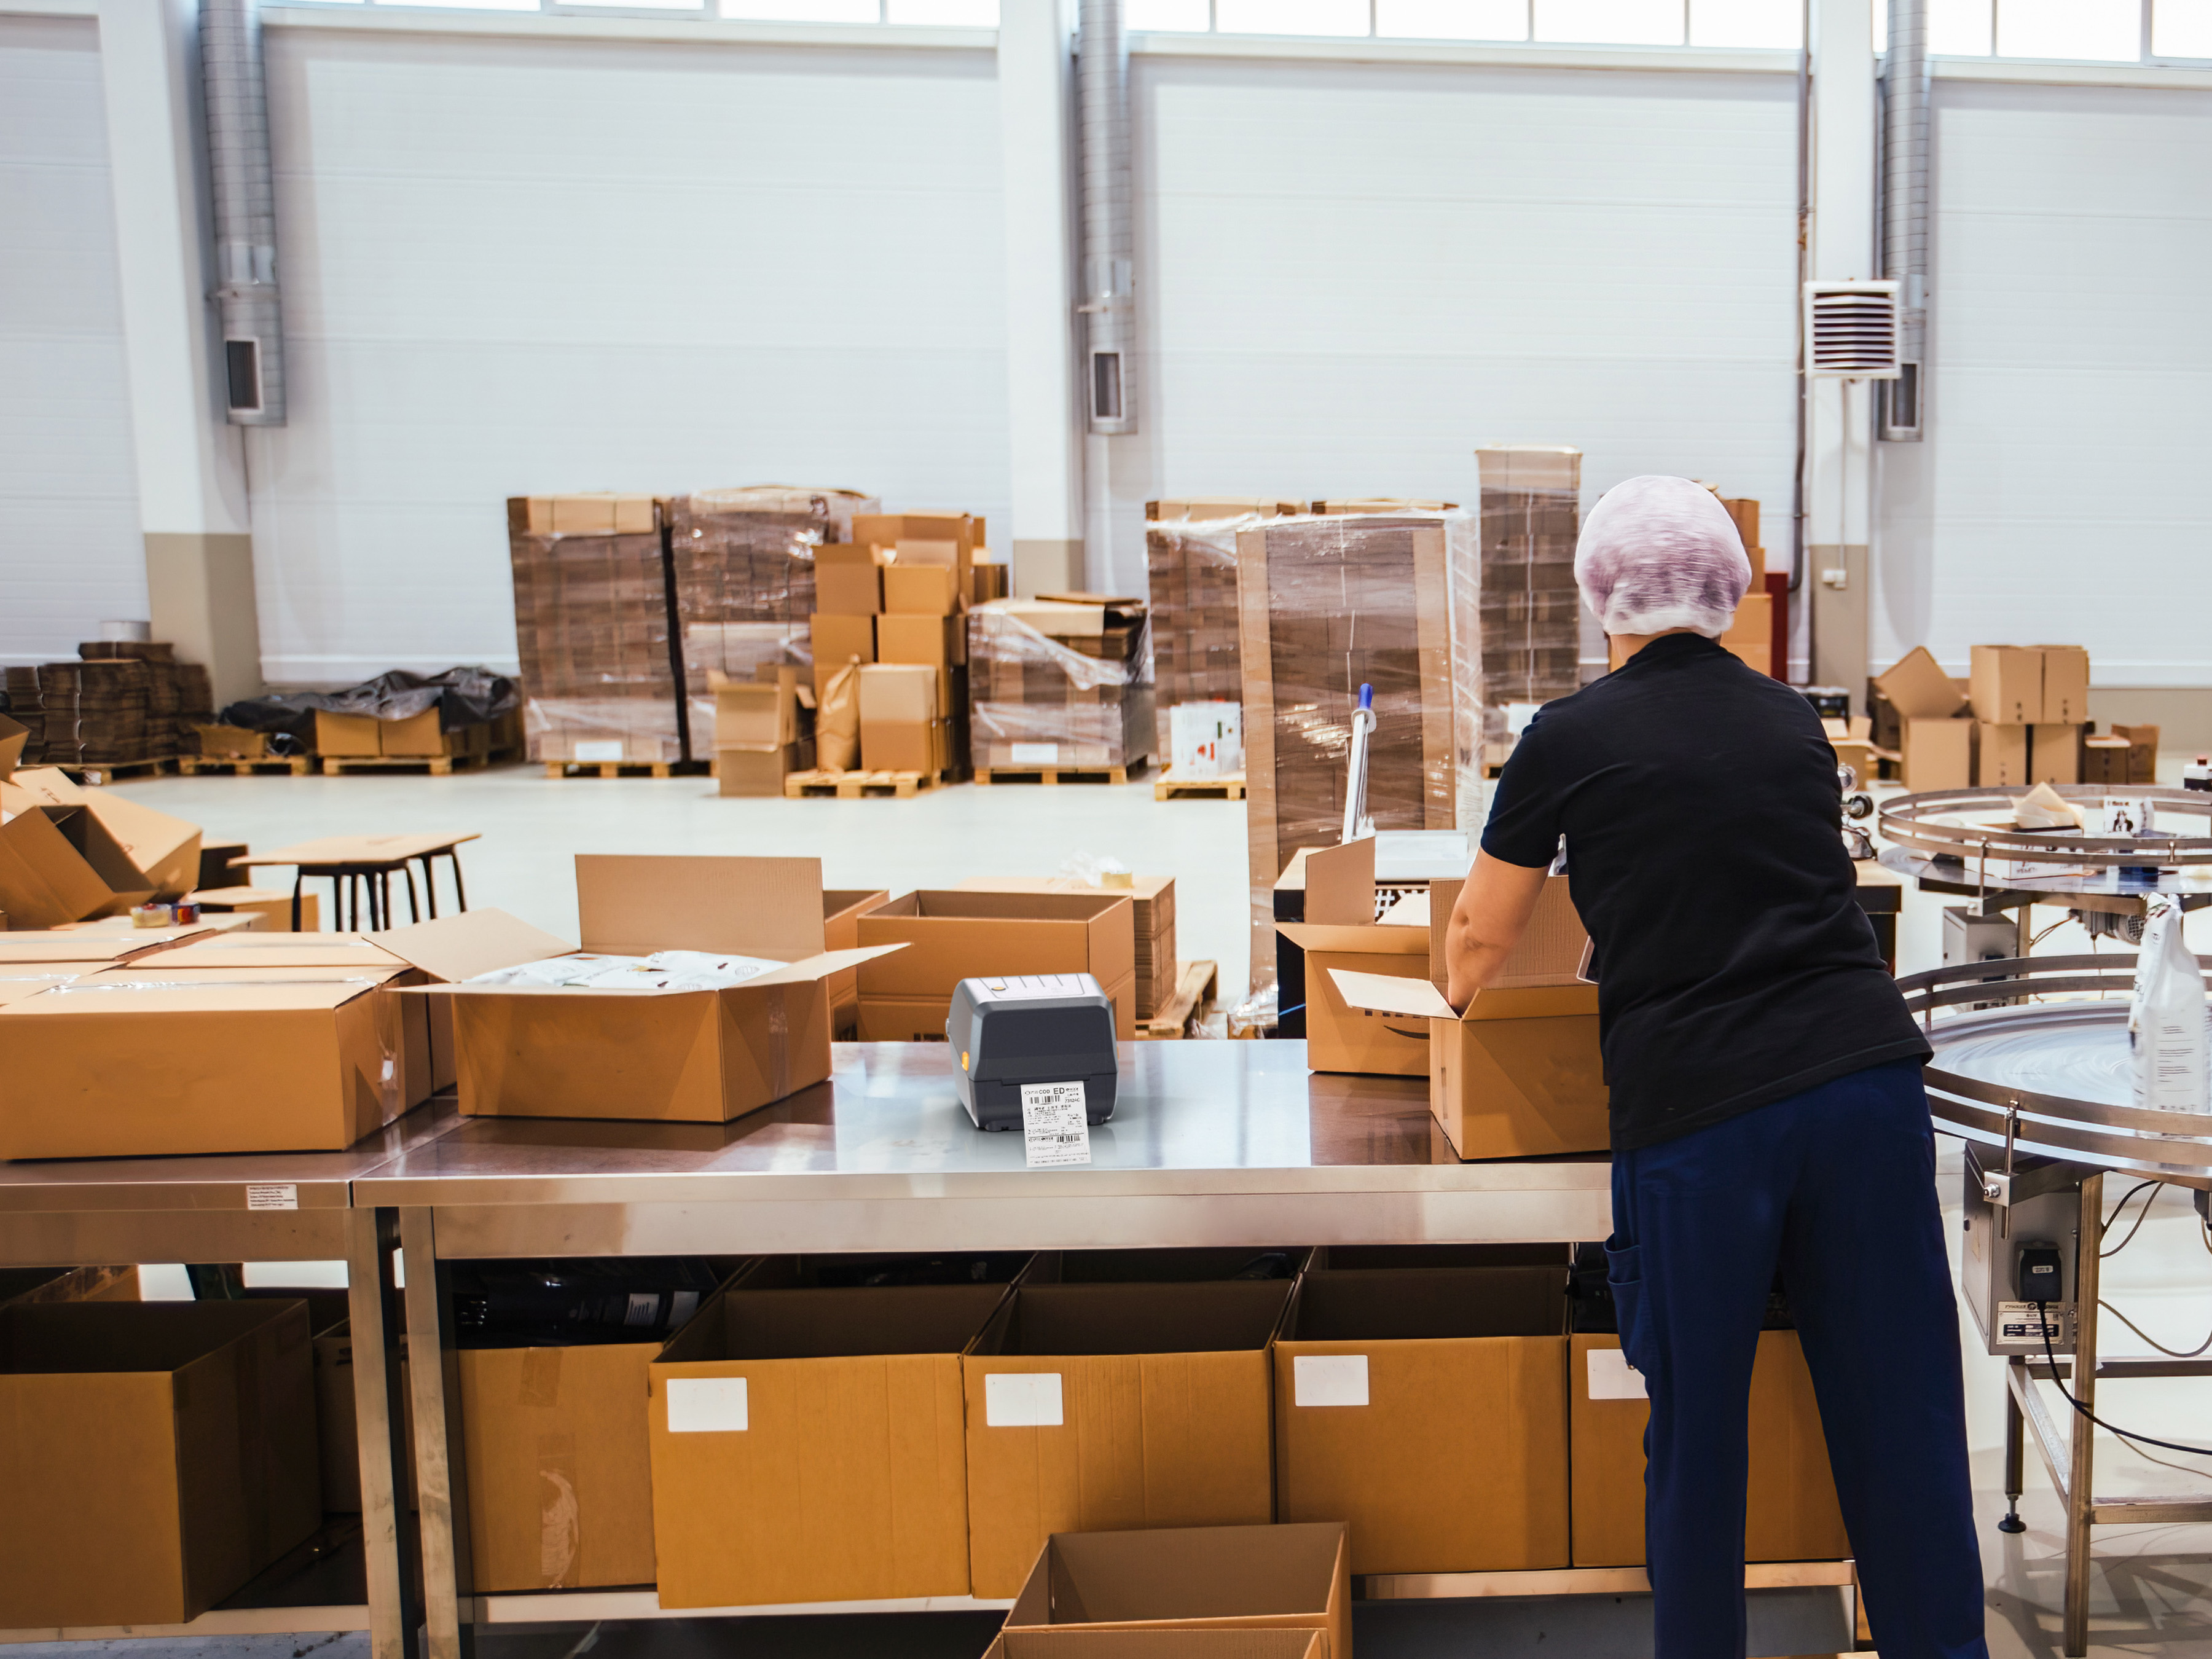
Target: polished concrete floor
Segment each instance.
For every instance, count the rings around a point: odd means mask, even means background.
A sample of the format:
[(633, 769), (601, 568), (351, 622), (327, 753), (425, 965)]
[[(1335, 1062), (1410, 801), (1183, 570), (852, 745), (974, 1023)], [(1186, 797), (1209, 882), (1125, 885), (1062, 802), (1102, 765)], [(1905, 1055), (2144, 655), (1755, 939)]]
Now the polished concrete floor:
[[(323, 778), (172, 778), (117, 786), (133, 796), (259, 848), (337, 832), (470, 829), (483, 835), (465, 854), (471, 903), (497, 905), (571, 939), (576, 918), (568, 860), (575, 852), (731, 853), (819, 855), (827, 884), (909, 890), (984, 874), (1048, 875), (1080, 855), (1115, 857), (1138, 872), (1176, 876), (1180, 955), (1218, 960), (1225, 999), (1243, 993), (1249, 944), (1243, 805), (1212, 800), (1153, 801), (1149, 785), (954, 787), (907, 801), (721, 800), (708, 780), (549, 781), (530, 768), (435, 779), (386, 774)], [(1980, 1502), (1992, 1653), (2001, 1659), (2057, 1656), (2063, 1534), (2057, 1498), (2031, 1455), (2024, 1535), (2000, 1534), (2003, 1380), (1962, 1316), (1972, 1440)], [(1630, 1659), (1649, 1652), (1648, 1616), (1640, 1598), (1572, 1598), (1555, 1601), (1362, 1605), (1358, 1628), (1363, 1659), (1567, 1652), (1589, 1659)], [(2099, 1528), (2094, 1648), (2100, 1655), (2212, 1656), (2212, 1526)], [(705, 1621), (601, 1630), (592, 1641), (607, 1658), (680, 1659), (704, 1651), (747, 1656), (877, 1654), (923, 1659), (980, 1653), (988, 1620)], [(2212, 1329), (2212, 1256), (2186, 1200), (2167, 1190), (2126, 1249), (2106, 1264), (2106, 1298), (2169, 1347), (2191, 1348)], [(2212, 1445), (2212, 1383), (2141, 1380), (2106, 1388), (2100, 1414), (2157, 1437)], [(1832, 1652), (1843, 1638), (1837, 1597), (1817, 1591), (1758, 1597), (1752, 1626), (1753, 1654)], [(2100, 1431), (2097, 1488), (2101, 1494), (2212, 1488), (2212, 1458), (2146, 1452)], [(1906, 973), (1939, 963), (1942, 900), (1910, 893), (1899, 943)], [(565, 1659), (589, 1632), (501, 1633), (483, 1646), (516, 1659)], [(365, 1644), (271, 1638), (213, 1644), (217, 1652), (267, 1659), (309, 1651), (362, 1659)], [(1941, 1159), (1939, 1180), (1954, 1241), (1961, 1176), (1955, 1149)], [(2108, 1318), (2107, 1353), (2148, 1353), (2149, 1346)], [(2212, 912), (2198, 912), (2189, 930), (2196, 949), (2212, 951)], [(2069, 923), (2039, 948), (2087, 949)]]

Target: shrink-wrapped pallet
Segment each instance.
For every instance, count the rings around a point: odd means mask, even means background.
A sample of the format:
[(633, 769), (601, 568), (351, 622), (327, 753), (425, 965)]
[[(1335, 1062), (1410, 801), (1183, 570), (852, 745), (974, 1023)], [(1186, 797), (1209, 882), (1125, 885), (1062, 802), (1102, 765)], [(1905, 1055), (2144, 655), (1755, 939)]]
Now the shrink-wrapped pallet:
[(1133, 766), (1149, 756), (1154, 737), (1146, 609), (1141, 601), (1078, 595), (1060, 599), (993, 601), (969, 612), (968, 642), (973, 764), (977, 769), (1101, 769)]
[[(1172, 708), (1184, 702), (1238, 702), (1243, 693), (1237, 603), (1236, 536), (1265, 521), (1262, 514), (1248, 512), (1228, 517), (1185, 518), (1147, 522), (1146, 539), (1156, 715), (1155, 752), (1164, 762), (1172, 753)], [(1195, 503), (1201, 511), (1212, 504)]]
[(1579, 526), (1579, 450), (1561, 447), (1521, 446), (1480, 448), (1481, 552), (1480, 610), (1486, 759), (1501, 764), (1508, 747), (1508, 713), (1513, 705), (1539, 705), (1578, 690), (1581, 607), (1572, 568)]

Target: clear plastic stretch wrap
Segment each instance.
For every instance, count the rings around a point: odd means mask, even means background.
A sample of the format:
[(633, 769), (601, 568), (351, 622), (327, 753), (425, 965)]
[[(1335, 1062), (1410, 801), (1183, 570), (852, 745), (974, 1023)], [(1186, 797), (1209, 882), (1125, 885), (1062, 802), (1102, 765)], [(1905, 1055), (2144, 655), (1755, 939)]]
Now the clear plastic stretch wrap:
[(1237, 536), (1266, 521), (1255, 512), (1233, 517), (1188, 519), (1147, 523), (1146, 538), (1156, 708), (1155, 753), (1164, 761), (1172, 753), (1170, 710), (1180, 703), (1212, 701), (1240, 702), (1243, 696), (1237, 574)]
[(1370, 740), (1367, 810), (1377, 829), (1473, 828), (1481, 779), (1482, 674), (1480, 553), (1476, 514), (1450, 511), (1276, 519), (1237, 535), (1253, 944), (1252, 986), (1271, 983), (1274, 967), (1273, 885), (1297, 848), (1337, 845), (1342, 835), (1352, 714), (1362, 684), (1371, 685), (1377, 726)]
[(1573, 693), (1579, 687), (1580, 603), (1573, 573), (1579, 526), (1579, 451), (1560, 447), (1504, 447), (1480, 449), (1481, 551), (1480, 609), (1486, 758), (1501, 763), (1508, 745), (1507, 712), (1510, 704), (1538, 704)]
[[(695, 707), (712, 708), (709, 672), (749, 680), (762, 661), (805, 662), (808, 616), (815, 610), (814, 548), (824, 543), (849, 541), (854, 514), (878, 512), (878, 501), (850, 490), (768, 485), (693, 492), (669, 502), (673, 580), (678, 621), (682, 629), (687, 692)], [(763, 635), (755, 630), (773, 626), (796, 651), (775, 657), (762, 656)], [(743, 634), (726, 631), (730, 624), (750, 625)]]
[[(1049, 608), (1009, 600), (992, 602), (969, 612), (968, 641), (973, 764), (979, 769), (1128, 767), (1145, 758), (1152, 748), (1153, 717), (1147, 617), (1143, 605), (1108, 605), (1094, 631), (1054, 634)], [(1085, 624), (1097, 619), (1099, 607), (1069, 605), (1065, 611), (1091, 611)]]
[[(527, 698), (523, 716), (529, 756), (533, 761), (611, 760), (657, 762), (683, 759), (673, 683), (664, 556), (659, 532), (575, 535), (515, 532), (510, 538), (519, 656)], [(617, 740), (623, 745), (617, 754), (605, 746)]]

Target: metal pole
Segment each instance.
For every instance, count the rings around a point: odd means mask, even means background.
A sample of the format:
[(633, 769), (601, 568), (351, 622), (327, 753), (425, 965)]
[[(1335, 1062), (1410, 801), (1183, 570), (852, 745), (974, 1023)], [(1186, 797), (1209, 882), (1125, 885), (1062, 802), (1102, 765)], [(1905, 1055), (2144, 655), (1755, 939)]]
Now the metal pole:
[(416, 1552), (411, 1508), (402, 1498), (406, 1487), (404, 1443), (392, 1406), (400, 1389), (399, 1334), (394, 1309), (392, 1255), (397, 1231), (394, 1211), (356, 1209), (347, 1214), (347, 1257), (351, 1352), (358, 1426), (363, 1532), (372, 1659), (416, 1659), (421, 1615), (420, 1597), (407, 1569)]
[(2094, 1409), (2096, 1391), (2098, 1302), (2102, 1229), (2104, 1175), (2100, 1172), (2085, 1176), (2081, 1189), (2077, 1228), (2075, 1297), (2076, 1322), (2071, 1388), (2081, 1408), (2072, 1413), (2069, 1474), (2067, 1495), (2066, 1568), (2064, 1605), (2064, 1651), (2069, 1659), (2086, 1659), (2092, 1548), (2094, 1426), (2085, 1413)]
[(463, 1616), (462, 1599), (469, 1591), (466, 1524), (460, 1449), (457, 1372), (443, 1316), (444, 1286), (436, 1254), (434, 1212), (412, 1206), (399, 1211), (401, 1239), (407, 1266), (405, 1299), (415, 1430), (427, 1659), (470, 1659), (473, 1648), (473, 1620)]
[[(2011, 1534), (2025, 1531), (2025, 1524), (2018, 1519), (2017, 1505), (2024, 1492), (2024, 1417), (2008, 1378), (2006, 1392), (2006, 1437), (2004, 1476), (2004, 1490), (2008, 1503), (2008, 1514), (1999, 1523), (1999, 1530)], [(2016, 1357), (2007, 1363), (2011, 1368), (2024, 1369), (2027, 1361)]]

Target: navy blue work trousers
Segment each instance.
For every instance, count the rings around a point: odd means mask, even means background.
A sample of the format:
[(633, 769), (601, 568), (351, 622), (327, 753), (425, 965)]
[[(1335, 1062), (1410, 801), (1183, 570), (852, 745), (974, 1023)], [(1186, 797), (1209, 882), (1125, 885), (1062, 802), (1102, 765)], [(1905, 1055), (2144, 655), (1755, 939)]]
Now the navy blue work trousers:
[(1647, 1535), (1658, 1659), (1741, 1659), (1746, 1646), (1743, 1581), (1749, 1387), (1764, 1310), (1778, 1264), (1807, 1358), (1875, 1642), (1884, 1659), (1986, 1659), (1982, 1571), (1972, 1520), (1957, 1316), (1934, 1180), (1933, 1133), (1917, 1062), (1872, 1066), (1673, 1140), (1614, 1156), (1608, 1270), (1626, 1354), (1649, 1389)]

